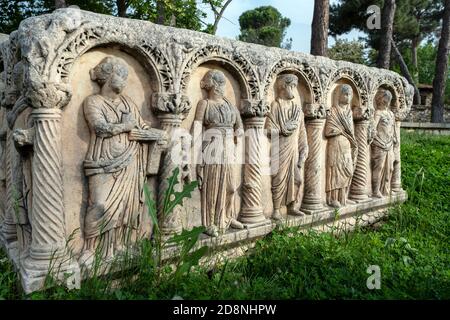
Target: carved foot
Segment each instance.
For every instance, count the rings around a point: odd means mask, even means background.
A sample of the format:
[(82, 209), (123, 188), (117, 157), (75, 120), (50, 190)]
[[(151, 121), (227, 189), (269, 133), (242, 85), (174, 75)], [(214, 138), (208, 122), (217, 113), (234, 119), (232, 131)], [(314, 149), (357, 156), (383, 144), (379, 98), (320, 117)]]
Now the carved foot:
[(290, 208), (288, 211), (288, 212), (290, 215), (301, 216), (305, 216), (306, 214), (298, 209), (294, 208)]
[(218, 237), (219, 235), (218, 229), (217, 226), (212, 225), (212, 226), (207, 227), (205, 233), (210, 236), (213, 237)]
[(350, 200), (352, 199), (347, 199), (347, 204), (356, 204), (356, 201)]
[(342, 206), (340, 202), (336, 200), (332, 200), (329, 204), (331, 207), (336, 208), (340, 208)]
[(95, 254), (93, 251), (89, 250), (88, 250), (83, 251), (83, 252), (78, 260), (79, 264), (84, 267), (88, 269), (92, 266), (94, 262)]
[(244, 224), (243, 224), (235, 219), (231, 219), (231, 223), (230, 224), (231, 228), (236, 229), (243, 229), (245, 228)]
[(282, 216), (279, 209), (278, 209), (274, 210), (274, 211), (272, 215), (272, 219), (277, 220), (277, 221), (282, 220)]
[(376, 191), (373, 195), (373, 197), (378, 198), (382, 198), (383, 196), (379, 190), (377, 193)]

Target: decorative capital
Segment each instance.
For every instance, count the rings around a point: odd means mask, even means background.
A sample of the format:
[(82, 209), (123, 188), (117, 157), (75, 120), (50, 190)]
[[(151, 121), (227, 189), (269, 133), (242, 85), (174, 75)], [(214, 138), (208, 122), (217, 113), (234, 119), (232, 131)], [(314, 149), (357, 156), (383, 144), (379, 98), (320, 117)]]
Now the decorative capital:
[(69, 85), (60, 83), (31, 82), (28, 85), (26, 92), (26, 96), (29, 100), (33, 108), (40, 109), (61, 109), (69, 103), (72, 96), (72, 93)]
[(180, 93), (154, 93), (152, 97), (152, 106), (154, 110), (157, 114), (171, 114), (185, 116), (189, 112), (191, 108), (191, 104), (188, 97)]
[(256, 100), (244, 99), (242, 100), (241, 101), (241, 113), (243, 117), (265, 117), (268, 112), (270, 111), (270, 107), (267, 101), (263, 100)]
[(373, 116), (374, 112), (374, 110), (373, 109), (363, 105), (358, 105), (360, 106), (354, 106), (352, 107), (353, 117), (354, 121), (363, 121), (368, 120)]
[(326, 117), (326, 109), (324, 105), (322, 104), (317, 104), (313, 103), (315, 104), (305, 104), (303, 108), (303, 111), (306, 119), (322, 119)]

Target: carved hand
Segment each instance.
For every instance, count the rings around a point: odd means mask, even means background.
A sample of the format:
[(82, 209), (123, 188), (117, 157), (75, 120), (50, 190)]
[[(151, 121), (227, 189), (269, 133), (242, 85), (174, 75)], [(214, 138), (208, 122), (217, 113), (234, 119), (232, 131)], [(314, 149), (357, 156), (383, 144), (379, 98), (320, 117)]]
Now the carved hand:
[(297, 129), (298, 125), (297, 121), (294, 119), (290, 119), (286, 124), (286, 129), (289, 131), (293, 131)]
[(127, 132), (131, 131), (132, 130), (137, 127), (137, 123), (132, 114), (130, 113), (123, 113), (122, 116), (122, 124), (124, 124), (124, 131)]

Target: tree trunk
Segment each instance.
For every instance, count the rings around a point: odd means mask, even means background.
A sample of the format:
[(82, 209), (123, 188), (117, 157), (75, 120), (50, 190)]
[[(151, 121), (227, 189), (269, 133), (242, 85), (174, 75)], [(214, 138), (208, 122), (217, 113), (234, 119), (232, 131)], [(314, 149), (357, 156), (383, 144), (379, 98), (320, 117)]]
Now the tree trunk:
[(165, 23), (165, 7), (164, 0), (157, 0), (157, 18), (156, 23), (162, 25), (166, 24)]
[(66, 1), (64, 0), (55, 0), (55, 8), (57, 9), (62, 8), (66, 8), (67, 6)]
[(323, 56), (327, 56), (328, 40), (329, 13), (329, 0), (315, 0), (314, 5), (314, 11), (312, 24), (311, 37), (311, 54)]
[(416, 105), (420, 105), (421, 103), (420, 93), (417, 86), (414, 81), (404, 60), (401, 54), (394, 41), (391, 38), (391, 45), (392, 47), (397, 60), (400, 66), (401, 72), (402, 74), (407, 80), (414, 88), (414, 102), (412, 102)]
[(411, 45), (412, 60), (412, 64), (414, 68), (413, 72), (414, 74), (414, 78), (417, 82), (419, 81), (418, 76), (418, 47), (420, 43), (420, 37), (418, 36), (414, 37), (413, 37)]
[(126, 13), (128, 8), (127, 0), (117, 0), (116, 2), (118, 10), (118, 16), (121, 17), (126, 17)]
[(436, 63), (435, 76), (433, 82), (433, 92), (432, 103), (431, 122), (439, 123), (440, 122), (444, 122), (443, 112), (444, 114), (444, 98), (448, 69), (448, 60), (450, 36), (450, 0), (446, 0), (445, 3), (443, 18), (441, 33), (437, 55)]
[(377, 67), (387, 69), (389, 69), (390, 65), (391, 47), (391, 43), (393, 32), (393, 26), (396, 7), (395, 0), (385, 0), (384, 5), (382, 10), (381, 25), (381, 32), (380, 43), (377, 61)]
[(217, 10), (217, 9), (211, 1), (209, 2), (212, 10), (213, 10), (215, 17), (215, 18), (212, 30), (212, 34), (215, 35), (217, 31), (218, 25), (223, 15), (225, 10), (227, 7), (232, 1), (233, 0), (227, 0), (222, 7), (220, 11)]

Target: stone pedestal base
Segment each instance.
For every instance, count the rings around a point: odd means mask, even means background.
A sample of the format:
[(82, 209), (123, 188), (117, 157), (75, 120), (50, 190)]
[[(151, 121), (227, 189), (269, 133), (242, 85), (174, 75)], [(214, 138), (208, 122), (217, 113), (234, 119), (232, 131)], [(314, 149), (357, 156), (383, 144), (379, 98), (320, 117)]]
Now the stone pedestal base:
[(27, 257), (20, 266), (20, 276), (22, 287), (25, 293), (29, 294), (30, 293), (41, 290), (45, 287), (45, 283), (46, 279), (53, 280), (58, 284), (64, 285), (69, 289), (75, 289), (80, 288), (80, 268), (76, 262), (68, 261), (59, 261), (37, 260)]
[(371, 196), (370, 198), (367, 194), (359, 194), (361, 195), (354, 194), (350, 194), (349, 197), (349, 199), (354, 201), (358, 203), (366, 202), (371, 200)]
[(261, 225), (261, 223), (270, 223), (270, 220), (266, 219), (261, 208), (243, 208), (240, 215), (239, 216), (239, 221), (248, 226), (251, 227), (251, 225)]
[(322, 203), (314, 204), (307, 204), (303, 203), (301, 209), (301, 211), (308, 215), (310, 215), (323, 212), (328, 210), (328, 207), (324, 206)]

